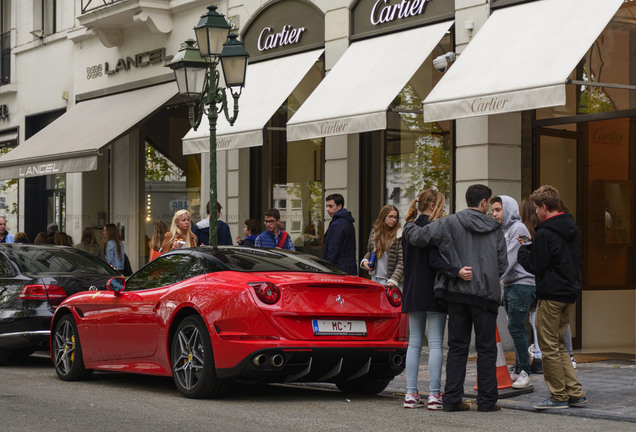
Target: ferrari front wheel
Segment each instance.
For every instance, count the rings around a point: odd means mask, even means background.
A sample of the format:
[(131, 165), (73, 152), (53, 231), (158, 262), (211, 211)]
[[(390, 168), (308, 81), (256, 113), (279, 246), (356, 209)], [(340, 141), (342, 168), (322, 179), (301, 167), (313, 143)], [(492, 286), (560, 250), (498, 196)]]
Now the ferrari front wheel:
[(228, 390), (229, 382), (217, 378), (215, 371), (211, 340), (206, 326), (202, 318), (196, 315), (192, 315), (180, 322), (174, 334), (171, 347), (171, 359), (174, 381), (177, 388), (183, 395), (189, 398), (202, 398), (220, 396)]
[(74, 381), (88, 378), (92, 374), (92, 370), (87, 370), (84, 365), (81, 346), (76, 325), (71, 315), (65, 315), (55, 325), (52, 350), (55, 370), (60, 379), (67, 381)]

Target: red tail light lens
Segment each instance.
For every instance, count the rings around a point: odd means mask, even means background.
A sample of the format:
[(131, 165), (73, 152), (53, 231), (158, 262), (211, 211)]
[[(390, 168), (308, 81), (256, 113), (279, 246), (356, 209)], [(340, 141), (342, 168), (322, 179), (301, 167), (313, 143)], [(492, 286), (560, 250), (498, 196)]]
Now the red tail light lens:
[(386, 291), (387, 297), (389, 301), (393, 306), (397, 307), (401, 305), (402, 298), (402, 294), (398, 287), (393, 287), (391, 288), (387, 287)]
[(53, 306), (57, 306), (68, 296), (62, 287), (54, 285), (46, 285), (38, 284), (36, 285), (26, 285), (22, 290), (18, 297), (19, 300), (35, 300), (48, 301)]
[(281, 295), (280, 288), (276, 285), (272, 283), (268, 282), (258, 282), (254, 283), (249, 283), (249, 285), (253, 287), (258, 298), (263, 302), (267, 304), (275, 304), (279, 300)]

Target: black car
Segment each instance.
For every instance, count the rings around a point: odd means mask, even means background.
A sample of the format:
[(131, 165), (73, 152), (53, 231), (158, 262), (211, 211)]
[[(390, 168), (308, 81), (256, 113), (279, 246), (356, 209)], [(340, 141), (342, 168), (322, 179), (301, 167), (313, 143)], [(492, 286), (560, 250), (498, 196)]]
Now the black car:
[(67, 297), (77, 292), (91, 290), (104, 290), (108, 280), (121, 274), (103, 260), (89, 253), (72, 247), (48, 245), (0, 244), (0, 365), (10, 356), (28, 355), (37, 350), (46, 350), (49, 346), (51, 320), (56, 307)]

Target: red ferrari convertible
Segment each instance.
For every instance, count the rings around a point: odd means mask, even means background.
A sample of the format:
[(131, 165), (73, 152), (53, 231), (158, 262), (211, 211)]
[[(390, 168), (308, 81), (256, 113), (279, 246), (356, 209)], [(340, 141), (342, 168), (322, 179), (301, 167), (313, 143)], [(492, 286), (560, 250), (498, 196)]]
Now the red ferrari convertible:
[(116, 277), (108, 281), (107, 290), (84, 291), (67, 298), (57, 309), (52, 321), (51, 354), (57, 375), (63, 380), (70, 381), (88, 378), (94, 370), (140, 373), (173, 377), (177, 388), (186, 397), (197, 398), (221, 396), (234, 380), (250, 382), (333, 382), (342, 392), (375, 394), (385, 389), (389, 382), (404, 369), (404, 359), (407, 346), (407, 322), (401, 313), (401, 292), (365, 279), (347, 275), (331, 264), (310, 255), (282, 250), (238, 247), (202, 248), (170, 252), (149, 263), (127, 279)]

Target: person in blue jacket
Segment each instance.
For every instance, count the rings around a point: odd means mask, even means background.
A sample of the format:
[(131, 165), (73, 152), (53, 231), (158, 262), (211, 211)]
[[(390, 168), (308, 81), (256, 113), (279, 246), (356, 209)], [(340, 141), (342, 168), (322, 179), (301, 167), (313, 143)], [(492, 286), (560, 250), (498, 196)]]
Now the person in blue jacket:
[(344, 208), (344, 197), (340, 194), (332, 194), (326, 197), (326, 211), (332, 219), (324, 238), (323, 251), (322, 258), (334, 264), (347, 273), (351, 275), (357, 275), (355, 228), (353, 224), (355, 220), (351, 214), (351, 212)]
[[(210, 204), (208, 201), (206, 208), (207, 218), (200, 221), (194, 226), (193, 232), (197, 237), (199, 245), (209, 246), (210, 214)], [(229, 226), (223, 221), (219, 219), (221, 215), (222, 206), (217, 201), (216, 205), (217, 213), (217, 245), (233, 245)]]
[(278, 209), (273, 208), (267, 210), (264, 214), (264, 219), (267, 229), (256, 237), (254, 245), (256, 247), (285, 249), (295, 251), (291, 238), (288, 233), (280, 229), (279, 222), (280, 224), (280, 213)]

